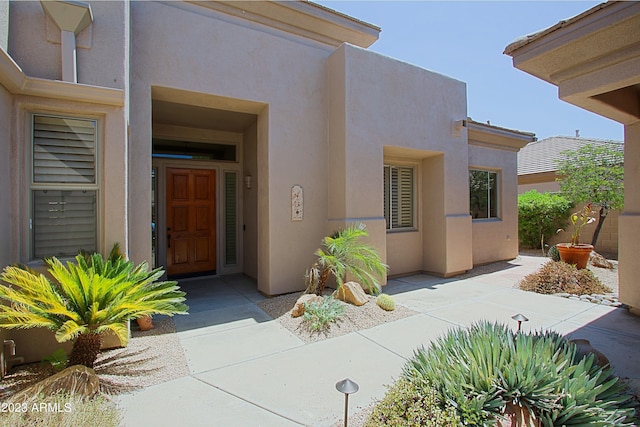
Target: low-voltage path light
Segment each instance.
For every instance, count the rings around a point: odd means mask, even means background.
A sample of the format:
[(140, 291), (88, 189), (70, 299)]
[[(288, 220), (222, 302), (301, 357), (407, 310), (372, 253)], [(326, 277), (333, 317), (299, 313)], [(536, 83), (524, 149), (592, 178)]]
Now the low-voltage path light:
[(520, 332), (522, 322), (526, 322), (530, 320), (522, 314), (519, 313), (513, 316), (512, 315), (512, 319), (517, 321), (518, 323), (518, 328), (517, 332)]
[(359, 390), (359, 386), (354, 382), (348, 378), (344, 378), (346, 379), (340, 381), (336, 383), (336, 389), (345, 395), (345, 400), (344, 423), (344, 427), (347, 427), (348, 417), (348, 395), (355, 393)]

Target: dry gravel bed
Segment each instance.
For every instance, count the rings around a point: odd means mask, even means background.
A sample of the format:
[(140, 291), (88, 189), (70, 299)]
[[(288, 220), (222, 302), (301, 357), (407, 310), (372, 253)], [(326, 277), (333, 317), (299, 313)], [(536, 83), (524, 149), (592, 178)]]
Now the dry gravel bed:
[[(136, 325), (132, 324), (132, 336), (127, 347), (123, 348), (104, 351), (98, 356), (94, 369), (100, 380), (100, 389), (102, 393), (110, 395), (123, 393), (150, 386), (189, 375), (186, 359), (178, 338), (173, 320), (165, 316), (154, 317), (155, 330), (143, 332), (138, 330)], [(0, 383), (0, 401), (25, 388), (51, 375), (55, 372), (49, 363), (32, 363), (13, 367)]]
[(360, 330), (371, 328), (378, 325), (397, 320), (417, 314), (418, 313), (396, 303), (396, 308), (392, 311), (386, 311), (377, 306), (374, 296), (369, 296), (369, 302), (359, 307), (349, 304), (344, 304), (346, 312), (335, 322), (331, 322), (326, 330), (319, 332), (310, 331), (303, 322), (303, 317), (292, 318), (291, 312), (297, 299), (303, 294), (299, 292), (267, 299), (259, 302), (258, 306), (282, 325), (302, 340), (308, 343), (336, 337)]

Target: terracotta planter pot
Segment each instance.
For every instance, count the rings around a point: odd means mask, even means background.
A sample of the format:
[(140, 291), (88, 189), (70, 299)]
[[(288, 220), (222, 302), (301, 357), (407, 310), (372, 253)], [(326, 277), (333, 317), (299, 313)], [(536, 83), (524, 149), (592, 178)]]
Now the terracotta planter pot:
[(496, 427), (540, 427), (541, 423), (539, 419), (534, 417), (530, 414), (528, 409), (508, 402), (504, 415), (496, 420)]
[(152, 322), (152, 317), (150, 316), (144, 316), (135, 320), (137, 321), (141, 331), (147, 331), (155, 328)]
[(560, 255), (561, 260), (569, 264), (575, 265), (578, 269), (582, 269), (586, 268), (591, 253), (593, 249), (593, 246), (589, 244), (584, 244), (572, 245), (567, 243), (564, 243), (556, 245)]

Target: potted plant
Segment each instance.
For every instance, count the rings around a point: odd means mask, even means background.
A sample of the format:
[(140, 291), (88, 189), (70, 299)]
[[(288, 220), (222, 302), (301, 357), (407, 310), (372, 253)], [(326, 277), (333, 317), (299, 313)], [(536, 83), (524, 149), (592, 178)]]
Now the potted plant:
[(152, 320), (152, 316), (148, 315), (144, 315), (136, 319), (138, 325), (141, 331), (148, 331), (154, 329), (154, 326)]
[[(591, 216), (592, 210), (590, 202), (581, 211), (573, 213), (570, 217), (570, 221), (573, 227), (573, 230), (570, 243), (560, 243), (556, 245), (560, 255), (560, 259), (566, 263), (576, 265), (577, 269), (582, 269), (586, 268), (591, 252), (594, 247), (590, 244), (580, 244), (580, 234), (584, 226), (595, 221), (595, 217)], [(559, 228), (558, 232), (563, 230)]]

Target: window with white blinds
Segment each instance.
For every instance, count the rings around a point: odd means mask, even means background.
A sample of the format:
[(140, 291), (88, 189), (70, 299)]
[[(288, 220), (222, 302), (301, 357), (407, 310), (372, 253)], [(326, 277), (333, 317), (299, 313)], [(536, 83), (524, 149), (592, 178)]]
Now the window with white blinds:
[(414, 184), (414, 168), (407, 166), (398, 166), (384, 165), (384, 213), (386, 221), (386, 226), (388, 230), (407, 228), (414, 228), (415, 197)]
[(96, 120), (33, 115), (33, 143), (32, 166), (33, 174), (31, 187), (32, 199), (32, 214), (31, 218), (33, 258), (74, 256), (81, 250), (92, 252), (97, 251), (97, 173), (96, 169), (97, 137), (97, 124)]

